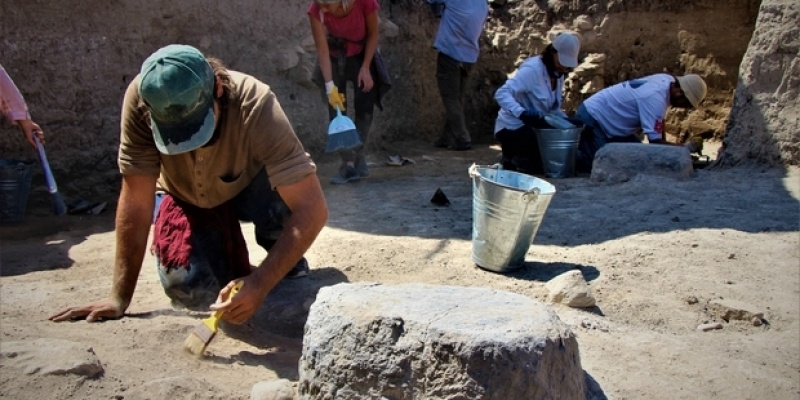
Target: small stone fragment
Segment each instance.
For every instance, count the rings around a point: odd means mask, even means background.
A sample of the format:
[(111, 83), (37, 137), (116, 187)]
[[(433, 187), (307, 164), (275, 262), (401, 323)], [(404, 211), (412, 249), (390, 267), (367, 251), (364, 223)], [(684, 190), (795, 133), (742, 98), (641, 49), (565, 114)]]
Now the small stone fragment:
[(705, 332), (713, 330), (722, 329), (722, 324), (718, 322), (714, 322), (716, 323), (709, 323), (698, 325), (697, 330)]

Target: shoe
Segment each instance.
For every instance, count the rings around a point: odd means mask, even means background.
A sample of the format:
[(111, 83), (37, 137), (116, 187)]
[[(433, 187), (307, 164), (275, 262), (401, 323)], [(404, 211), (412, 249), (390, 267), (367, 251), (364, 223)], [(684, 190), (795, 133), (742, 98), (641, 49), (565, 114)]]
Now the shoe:
[(309, 275), (310, 271), (307, 260), (304, 256), (297, 263), (293, 268), (293, 269), (286, 274), (285, 279), (295, 279), (305, 277)]
[(355, 168), (350, 166), (345, 166), (344, 168), (340, 169), (340, 173), (332, 178), (331, 177), (330, 184), (345, 184), (350, 182), (354, 182), (359, 180), (359, 175)]
[(437, 148), (448, 148), (449, 145), (447, 141), (442, 139), (439, 139), (434, 142), (434, 146)]
[(355, 167), (357, 174), (358, 172), (359, 177), (368, 177), (369, 175), (369, 168), (367, 164), (365, 156), (361, 155), (356, 160)]
[(463, 151), (472, 149), (472, 147), (471, 142), (464, 142), (462, 143), (457, 143), (447, 148), (454, 151)]

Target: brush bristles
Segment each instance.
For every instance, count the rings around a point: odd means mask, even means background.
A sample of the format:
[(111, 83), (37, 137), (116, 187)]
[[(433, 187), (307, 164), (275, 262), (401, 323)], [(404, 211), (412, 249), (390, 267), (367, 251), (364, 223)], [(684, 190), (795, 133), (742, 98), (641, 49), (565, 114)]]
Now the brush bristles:
[(349, 149), (354, 148), (362, 144), (362, 140), (358, 131), (354, 129), (343, 131), (328, 135), (325, 152), (328, 153), (344, 149)]
[(210, 337), (206, 341), (195, 332), (192, 332), (187, 338), (184, 343), (184, 348), (191, 353), (198, 356), (202, 356), (207, 346), (210, 341)]
[(217, 320), (214, 316), (203, 320), (201, 324), (197, 325), (192, 333), (187, 338), (184, 343), (184, 347), (190, 352), (195, 355), (202, 356), (205, 349), (216, 333), (216, 324)]

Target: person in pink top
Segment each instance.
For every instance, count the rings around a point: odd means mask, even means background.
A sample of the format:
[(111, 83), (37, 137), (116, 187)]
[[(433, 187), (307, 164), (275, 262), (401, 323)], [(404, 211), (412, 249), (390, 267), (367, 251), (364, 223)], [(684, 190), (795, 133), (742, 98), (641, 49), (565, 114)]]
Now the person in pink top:
[[(377, 90), (373, 90), (377, 78), (374, 71), (370, 68), (378, 46), (378, 20), (377, 11), (379, 6), (376, 0), (314, 0), (307, 11), (317, 52), (318, 62), (316, 77), (320, 84), (324, 83), (325, 92), (329, 105), (329, 115), (332, 120), (336, 115), (336, 106), (344, 112), (346, 108), (346, 102), (342, 93), (346, 92), (346, 85), (348, 81), (352, 82), (354, 90), (355, 126), (361, 135), (362, 143), (366, 143), (373, 117), (373, 111), (378, 99)], [(342, 184), (356, 181), (369, 175), (363, 145), (356, 148), (340, 151), (342, 163), (338, 175), (333, 177), (330, 182), (334, 184)]]
[(7, 73), (4, 67), (0, 64), (0, 109), (7, 119), (20, 127), (27, 141), (35, 148), (34, 135), (36, 135), (41, 143), (44, 143), (44, 136), (43, 131), (39, 125), (32, 120), (26, 104), (22, 95), (13, 81)]

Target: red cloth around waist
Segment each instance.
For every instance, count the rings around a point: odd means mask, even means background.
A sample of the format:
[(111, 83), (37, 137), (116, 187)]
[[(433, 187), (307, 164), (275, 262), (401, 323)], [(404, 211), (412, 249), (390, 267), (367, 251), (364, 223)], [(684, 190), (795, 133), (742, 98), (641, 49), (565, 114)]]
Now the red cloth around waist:
[(165, 193), (160, 205), (154, 226), (154, 235), (152, 247), (154, 253), (159, 259), (163, 267), (170, 268), (180, 267), (187, 268), (192, 250), (192, 243), (191, 239), (193, 229), (209, 229), (219, 231), (222, 235), (225, 258), (229, 263), (229, 267), (242, 273), (236, 275), (243, 276), (249, 274), (250, 270), (249, 256), (239, 221), (231, 204), (227, 202), (214, 208), (208, 209), (200, 208), (179, 200)]

